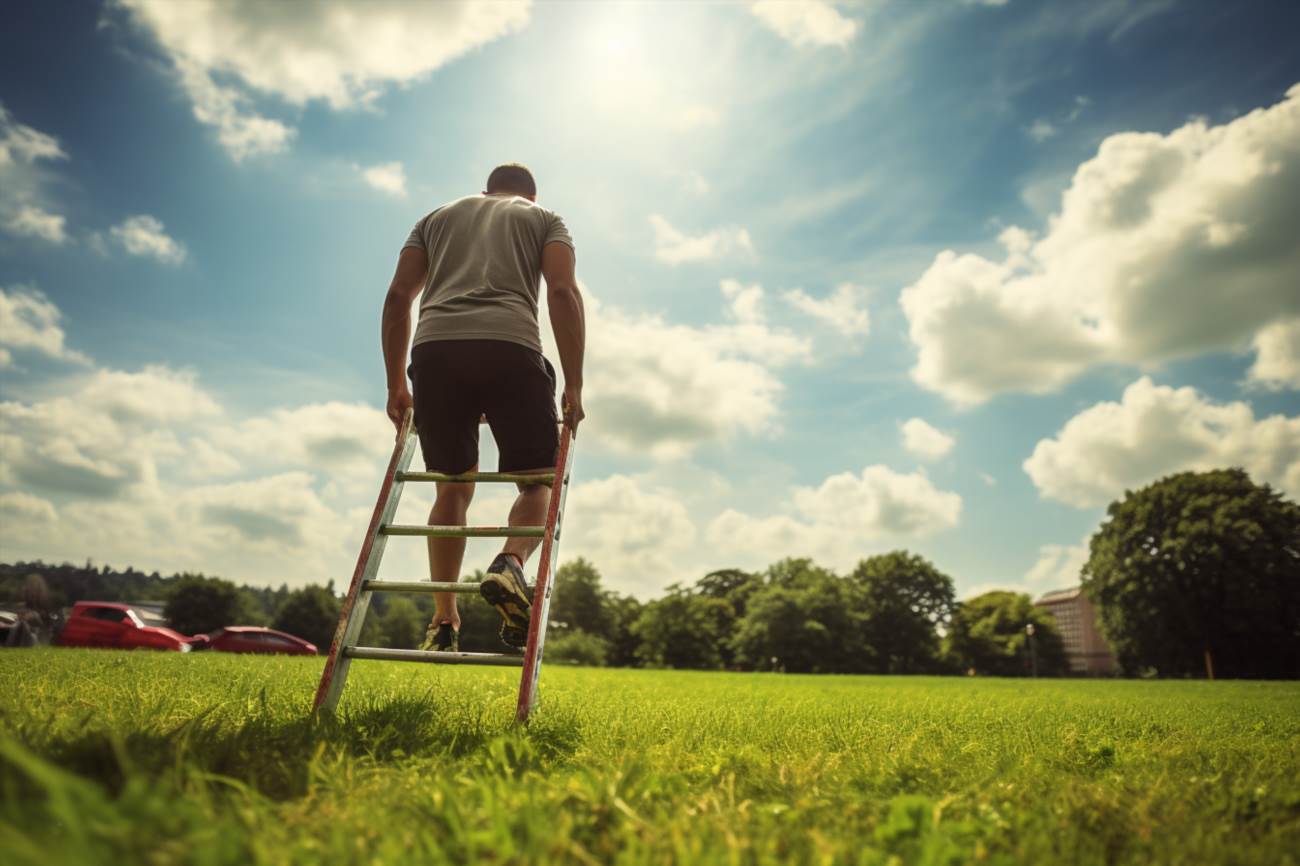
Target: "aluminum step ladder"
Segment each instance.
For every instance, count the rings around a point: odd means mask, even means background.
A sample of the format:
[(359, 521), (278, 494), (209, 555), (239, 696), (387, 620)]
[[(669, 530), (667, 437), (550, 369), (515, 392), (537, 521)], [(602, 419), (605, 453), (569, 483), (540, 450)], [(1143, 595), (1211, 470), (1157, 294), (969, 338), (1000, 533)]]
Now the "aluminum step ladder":
[[(555, 471), (542, 474), (471, 472), (458, 475), (406, 471), (417, 445), (411, 410), (406, 412), (356, 565), (314, 701), (314, 710), (333, 713), (343, 691), (352, 659), (395, 660), (455, 664), (523, 666), (515, 720), (524, 723), (535, 705), (564, 509), (573, 463), (573, 435), (567, 423), (562, 427)], [(443, 652), (358, 646), (358, 641), (373, 592), (391, 592), (424, 594), (437, 592), (478, 593), (479, 583), (376, 580), (387, 539), (393, 536), (458, 537), (541, 537), (542, 541), (534, 587), (527, 642), (523, 656), (506, 653)], [(393, 521), (405, 482), (550, 482), (551, 490), (545, 525), (524, 527), (396, 525)]]

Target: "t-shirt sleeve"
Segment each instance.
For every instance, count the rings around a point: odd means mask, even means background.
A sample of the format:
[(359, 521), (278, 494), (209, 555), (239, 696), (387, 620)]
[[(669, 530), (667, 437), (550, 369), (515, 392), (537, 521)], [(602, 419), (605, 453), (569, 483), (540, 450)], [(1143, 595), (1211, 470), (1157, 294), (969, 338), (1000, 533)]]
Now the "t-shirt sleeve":
[(544, 247), (551, 242), (561, 242), (576, 250), (573, 239), (563, 220), (558, 214), (550, 213), (542, 246)]
[(425, 249), (425, 243), (423, 234), (424, 218), (417, 222), (408, 236), (403, 248), (413, 247), (421, 249)]

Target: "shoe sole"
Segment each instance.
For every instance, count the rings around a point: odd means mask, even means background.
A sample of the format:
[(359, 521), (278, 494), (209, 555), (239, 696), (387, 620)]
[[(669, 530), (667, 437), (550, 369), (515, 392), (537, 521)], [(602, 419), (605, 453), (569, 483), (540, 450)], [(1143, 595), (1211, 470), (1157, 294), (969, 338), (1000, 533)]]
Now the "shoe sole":
[(517, 592), (504, 585), (503, 580), (490, 578), (482, 581), (480, 585), (480, 595), (497, 610), (503, 621), (500, 636), (506, 644), (521, 650), (526, 644), (530, 618), (531, 603)]

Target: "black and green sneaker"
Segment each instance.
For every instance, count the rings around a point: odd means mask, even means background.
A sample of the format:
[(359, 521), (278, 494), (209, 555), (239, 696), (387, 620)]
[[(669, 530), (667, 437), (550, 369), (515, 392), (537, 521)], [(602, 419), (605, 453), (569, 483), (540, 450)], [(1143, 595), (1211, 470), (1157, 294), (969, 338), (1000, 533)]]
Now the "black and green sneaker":
[(427, 628), (425, 637), (419, 648), (423, 651), (458, 652), (458, 643), (459, 633), (449, 621), (438, 624), (431, 622)]
[(492, 562), (480, 584), (480, 595), (499, 612), (502, 618), (502, 624), (499, 634), (504, 643), (515, 649), (522, 649), (526, 646), (530, 621), (531, 593), (525, 581), (522, 569), (516, 565), (513, 556), (500, 553)]

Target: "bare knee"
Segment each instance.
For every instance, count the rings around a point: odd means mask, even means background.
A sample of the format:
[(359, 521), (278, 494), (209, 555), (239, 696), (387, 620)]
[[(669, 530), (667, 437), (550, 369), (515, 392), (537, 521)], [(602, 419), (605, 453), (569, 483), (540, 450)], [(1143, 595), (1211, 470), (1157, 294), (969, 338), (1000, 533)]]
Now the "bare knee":
[(439, 483), (435, 501), (433, 507), (435, 511), (443, 512), (463, 513), (467, 511), (472, 499), (474, 491), (474, 484), (452, 483)]

